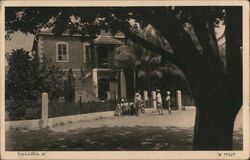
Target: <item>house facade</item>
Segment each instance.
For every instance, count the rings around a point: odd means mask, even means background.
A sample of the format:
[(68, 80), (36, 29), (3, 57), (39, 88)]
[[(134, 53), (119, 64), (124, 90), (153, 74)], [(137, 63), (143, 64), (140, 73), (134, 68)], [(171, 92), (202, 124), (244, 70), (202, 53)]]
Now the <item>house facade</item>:
[(91, 101), (96, 101), (114, 99), (118, 97), (126, 97), (125, 75), (121, 69), (114, 69), (114, 49), (125, 43), (125, 37), (122, 33), (118, 33), (113, 36), (103, 32), (94, 39), (87, 41), (80, 41), (80, 35), (70, 35), (65, 33), (60, 36), (56, 36), (50, 32), (41, 32), (35, 36), (35, 40), (33, 46), (33, 54), (37, 54), (41, 63), (44, 55), (55, 65), (59, 67), (66, 72), (70, 69), (72, 69), (75, 80), (75, 102), (78, 102), (80, 99), (82, 102)]

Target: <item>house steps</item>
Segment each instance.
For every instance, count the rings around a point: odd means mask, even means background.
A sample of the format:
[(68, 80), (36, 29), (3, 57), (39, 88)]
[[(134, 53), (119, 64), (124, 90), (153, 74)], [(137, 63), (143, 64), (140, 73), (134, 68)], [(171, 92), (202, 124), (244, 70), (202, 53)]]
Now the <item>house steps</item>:
[[(75, 80), (75, 91), (79, 93), (79, 92), (82, 93), (82, 97), (83, 99), (87, 99), (87, 101), (97, 101), (100, 99), (98, 98), (97, 98), (93, 90), (94, 86), (93, 88), (92, 76), (91, 75), (93, 74), (88, 74), (88, 76), (85, 76), (83, 79), (81, 78)], [(91, 72), (92, 71), (88, 72), (91, 73)]]

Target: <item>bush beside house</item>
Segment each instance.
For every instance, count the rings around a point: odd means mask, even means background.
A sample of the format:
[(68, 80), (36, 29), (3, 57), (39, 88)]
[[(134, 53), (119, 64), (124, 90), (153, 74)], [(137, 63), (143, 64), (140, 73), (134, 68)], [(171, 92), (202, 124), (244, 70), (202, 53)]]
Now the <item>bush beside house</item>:
[(7, 100), (6, 101), (5, 106), (7, 113), (5, 117), (5, 120), (24, 120), (35, 119), (39, 119), (41, 116), (41, 103), (37, 102), (38, 101), (24, 99), (22, 100), (16, 100), (12, 98), (11, 98)]
[(61, 84), (62, 77), (64, 73), (61, 69), (56, 67), (50, 63), (50, 61), (45, 58), (43, 59), (43, 63), (39, 63), (38, 57), (33, 57), (29, 55), (29, 52), (22, 49), (13, 50), (10, 54), (7, 54), (7, 58), (9, 67), (6, 71), (6, 106), (6, 110), (8, 114), (9, 119), (13, 120), (28, 119), (33, 119), (38, 118), (41, 111), (41, 106), (39, 103), (40, 94), (43, 92), (48, 92), (50, 96), (50, 100), (57, 99), (63, 91), (63, 88)]
[(20, 119), (24, 119), (35, 118), (37, 117), (32, 117), (33, 115), (37, 115), (32, 112), (36, 112), (37, 106), (36, 104), (39, 93), (38, 89), (36, 88), (37, 82), (38, 71), (31, 56), (30, 57), (29, 52), (28, 52), (22, 49), (12, 50), (11, 54), (7, 54), (7, 58), (9, 66), (8, 70), (7, 70), (5, 86), (6, 84), (6, 95), (5, 93), (6, 101), (6, 108), (5, 108), (8, 114), (8, 117), (13, 120)]
[[(74, 99), (74, 79), (73, 75), (72, 70), (69, 70), (67, 78), (63, 86), (63, 79), (64, 73), (59, 67), (55, 67), (45, 56), (40, 64), (37, 57), (31, 57), (28, 52), (22, 49), (18, 49), (11, 52), (13, 53), (7, 54), (9, 68), (6, 72), (6, 101), (5, 106), (7, 117), (6, 115), (6, 120), (18, 120), (41, 119), (41, 101), (40, 97), (42, 92), (47, 92), (49, 96), (49, 117), (54, 117), (88, 113), (107, 111), (111, 111), (115, 109), (115, 102), (95, 102), (77, 103), (73, 103)], [(65, 96), (65, 103), (60, 103), (57, 101), (60, 96)]]

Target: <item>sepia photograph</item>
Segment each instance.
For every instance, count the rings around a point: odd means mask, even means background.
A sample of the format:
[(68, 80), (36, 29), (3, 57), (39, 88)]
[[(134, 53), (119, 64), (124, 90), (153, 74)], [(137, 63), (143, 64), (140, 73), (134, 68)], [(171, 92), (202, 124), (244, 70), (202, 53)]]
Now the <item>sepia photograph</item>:
[[(190, 5), (167, 3), (150, 3), (146, 5), (142, 2), (123, 4), (118, 1), (114, 4), (101, 2), (94, 5), (90, 3), (77, 4), (79, 0), (72, 3), (45, 3), (32, 5), (32, 1), (25, 3), (2, 3), (1, 20), (1, 39), (2, 43), (1, 72), (1, 152), (3, 159), (134, 159), (201, 159), (245, 159), (249, 158), (249, 24), (249, 3), (240, 2), (231, 4)], [(186, 156), (180, 151), (191, 154)]]

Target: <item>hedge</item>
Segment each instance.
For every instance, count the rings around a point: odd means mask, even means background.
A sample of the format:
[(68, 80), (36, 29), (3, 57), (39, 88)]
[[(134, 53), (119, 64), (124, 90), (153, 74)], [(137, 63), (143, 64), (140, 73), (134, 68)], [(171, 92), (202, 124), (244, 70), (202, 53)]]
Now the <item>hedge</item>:
[(5, 120), (22, 120), (39, 119), (41, 116), (41, 103), (33, 101), (34, 100), (18, 100), (10, 99), (6, 101), (5, 106)]
[(75, 103), (66, 103), (50, 102), (49, 105), (49, 118), (63, 116), (80, 114), (89, 113), (99, 112), (108, 111), (114, 111), (116, 106), (117, 105), (113, 102), (93, 102)]
[[(95, 102), (75, 103), (61, 103), (54, 101), (53, 102), (49, 102), (49, 118), (56, 117), (72, 115), (80, 114), (97, 112), (110, 111), (114, 111), (116, 106), (115, 102), (109, 101), (111, 102)], [(6, 121), (21, 120), (40, 119), (41, 117), (41, 103), (28, 100), (23, 101), (21, 102), (17, 102), (10, 100), (6, 102), (6, 114), (5, 119)]]

